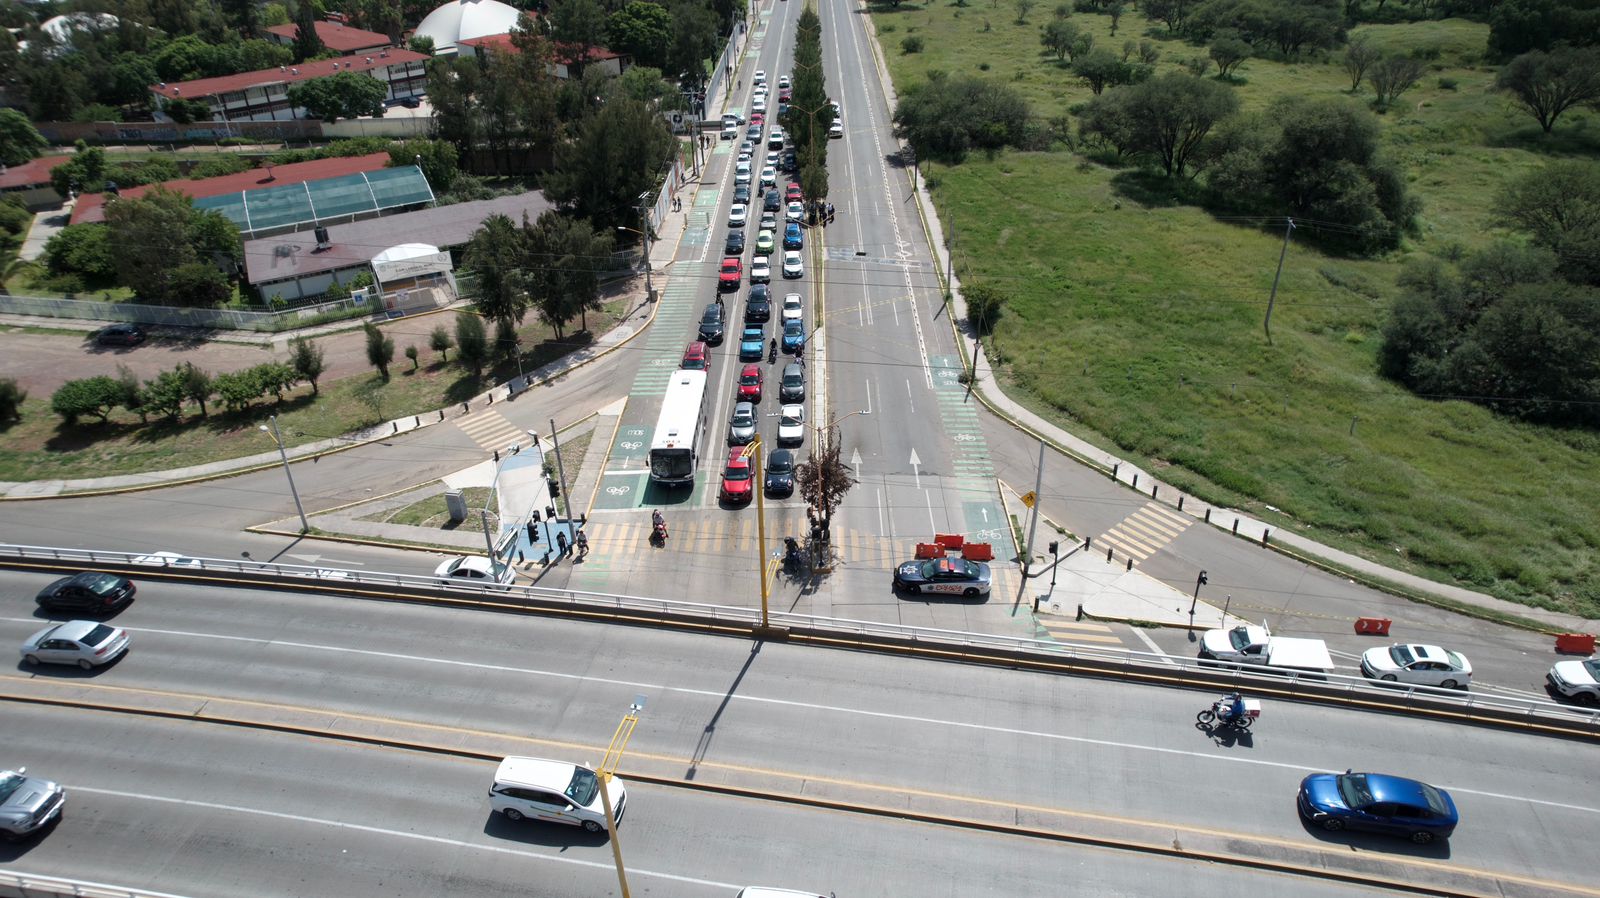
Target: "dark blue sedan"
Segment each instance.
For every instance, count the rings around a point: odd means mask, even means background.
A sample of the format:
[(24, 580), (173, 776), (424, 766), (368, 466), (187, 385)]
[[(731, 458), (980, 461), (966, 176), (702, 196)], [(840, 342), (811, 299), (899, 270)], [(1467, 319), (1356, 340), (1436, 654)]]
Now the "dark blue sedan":
[(782, 341), (784, 351), (791, 354), (798, 353), (805, 342), (805, 332), (803, 323), (795, 319), (791, 319), (784, 322)]
[(1415, 780), (1384, 774), (1347, 772), (1343, 774), (1312, 774), (1302, 781), (1297, 801), (1299, 812), (1304, 819), (1328, 831), (1363, 830), (1408, 837), (1413, 843), (1424, 844), (1449, 837), (1457, 826), (1459, 815), (1451, 796), (1444, 790)]

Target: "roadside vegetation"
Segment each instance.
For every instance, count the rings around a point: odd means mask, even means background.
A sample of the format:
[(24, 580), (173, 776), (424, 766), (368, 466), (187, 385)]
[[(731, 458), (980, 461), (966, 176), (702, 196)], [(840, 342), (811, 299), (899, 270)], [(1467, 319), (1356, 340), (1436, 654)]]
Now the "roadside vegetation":
[[(1136, 9), (1088, 0), (1062, 6), (961, 1), (874, 7), (874, 21), (904, 109), (952, 109), (942, 94), (983, 97), (982, 116), (945, 117), (936, 135), (918, 134), (925, 117), (898, 115), (931, 187), (965, 291), (984, 298), (986, 347), (1011, 395), (1085, 438), (1130, 457), (1181, 488), (1386, 564), (1537, 606), (1600, 617), (1600, 478), (1594, 477), (1600, 380), (1592, 259), (1600, 258), (1600, 196), (1591, 192), (1600, 146), (1594, 94), (1561, 110), (1551, 131), (1515, 83), (1518, 66), (1583, 83), (1596, 56), (1517, 31), (1515, 17), (1428, 19), (1423, 7), (1396, 3), (1352, 25), (1343, 17), (1360, 4), (1316, 4), (1300, 46), (1259, 20), (1274, 4), (1144, 2)], [(1139, 110), (1182, 88), (1181, 127)], [(1267, 305), (1287, 230), (1289, 241), (1267, 336)], [(919, 52), (897, 52), (908, 34), (921, 38)], [(1174, 25), (1186, 11), (1214, 17)]]

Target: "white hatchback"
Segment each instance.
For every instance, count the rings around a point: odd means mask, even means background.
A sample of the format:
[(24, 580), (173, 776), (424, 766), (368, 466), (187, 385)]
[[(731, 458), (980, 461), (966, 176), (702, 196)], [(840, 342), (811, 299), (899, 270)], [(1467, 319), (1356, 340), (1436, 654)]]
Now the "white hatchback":
[(799, 446), (803, 442), (804, 434), (805, 410), (801, 404), (782, 405), (779, 416), (778, 439), (779, 446)]

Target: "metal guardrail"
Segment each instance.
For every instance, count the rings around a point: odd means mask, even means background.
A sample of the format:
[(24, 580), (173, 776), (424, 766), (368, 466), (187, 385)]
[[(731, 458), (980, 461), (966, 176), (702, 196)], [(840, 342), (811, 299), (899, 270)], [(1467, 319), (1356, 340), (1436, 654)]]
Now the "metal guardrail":
[(170, 893), (144, 890), (135, 888), (5, 870), (0, 870), (0, 896), (15, 896), (19, 898), (95, 898), (182, 898)]
[[(1600, 736), (1600, 711), (1545, 701), (1404, 684), (1376, 683), (1359, 676), (1262, 668), (1251, 665), (1008, 636), (772, 611), (769, 623), (813, 641), (856, 641), (972, 656), (994, 661), (1011, 658), (1019, 665), (1062, 666), (1111, 675), (1118, 673), (1187, 682), (1197, 687), (1247, 686), (1268, 693), (1291, 693), (1354, 705), (1401, 711), (1451, 712), (1487, 722), (1519, 722)], [(654, 618), (752, 630), (760, 624), (760, 612), (754, 608), (534, 586), (482, 584), (424, 575), (352, 570), (241, 560), (0, 544), (0, 565), (33, 561), (87, 568), (114, 568), (131, 573), (161, 569), (170, 577), (206, 580), (224, 574), (292, 585), (319, 580), (331, 592), (358, 592), (365, 588), (412, 591), (422, 595), (458, 596), (560, 608), (591, 614)]]

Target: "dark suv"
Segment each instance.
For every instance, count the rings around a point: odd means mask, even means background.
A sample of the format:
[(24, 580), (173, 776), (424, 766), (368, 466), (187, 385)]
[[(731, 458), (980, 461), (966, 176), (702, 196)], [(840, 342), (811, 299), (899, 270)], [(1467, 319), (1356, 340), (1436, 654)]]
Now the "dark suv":
[(719, 345), (725, 337), (725, 317), (724, 306), (720, 303), (715, 302), (708, 305), (703, 313), (698, 332), (698, 339), (710, 345)]
[(763, 211), (778, 212), (781, 208), (781, 198), (778, 192), (774, 189), (765, 192), (763, 203)]
[(756, 284), (751, 287), (744, 313), (744, 319), (747, 323), (752, 322), (765, 322), (771, 319), (771, 309), (770, 290), (766, 284)]
[(790, 362), (784, 368), (781, 376), (779, 393), (781, 403), (799, 403), (805, 401), (805, 384), (803, 367), (798, 363)]
[(98, 572), (84, 572), (52, 582), (37, 594), (36, 601), (41, 608), (52, 611), (62, 610), (96, 612), (107, 612), (117, 610), (132, 601), (136, 591), (135, 585), (124, 577)]
[(746, 245), (746, 239), (744, 229), (740, 228), (730, 228), (728, 234), (725, 245), (724, 255), (731, 256), (742, 256)]

